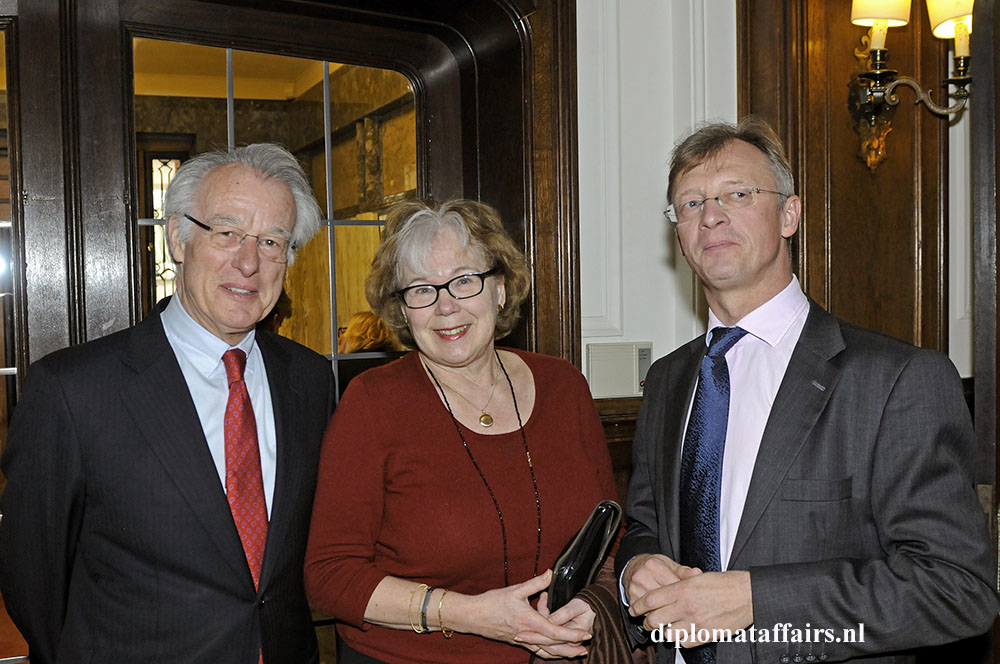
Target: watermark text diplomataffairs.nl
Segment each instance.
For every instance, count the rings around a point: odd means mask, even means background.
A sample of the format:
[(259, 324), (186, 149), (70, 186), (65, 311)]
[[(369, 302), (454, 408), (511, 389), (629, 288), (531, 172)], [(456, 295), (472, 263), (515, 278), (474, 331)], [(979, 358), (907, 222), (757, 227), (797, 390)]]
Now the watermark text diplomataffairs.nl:
[(700, 643), (715, 642), (754, 643), (863, 643), (865, 639), (864, 623), (860, 623), (855, 626), (841, 629), (812, 627), (808, 622), (802, 627), (795, 627), (790, 623), (778, 623), (769, 628), (762, 628), (752, 625), (742, 630), (697, 628), (693, 623), (683, 626), (670, 624), (657, 626), (651, 633), (652, 640), (657, 643), (674, 643), (676, 648), (681, 648), (681, 643), (693, 641)]

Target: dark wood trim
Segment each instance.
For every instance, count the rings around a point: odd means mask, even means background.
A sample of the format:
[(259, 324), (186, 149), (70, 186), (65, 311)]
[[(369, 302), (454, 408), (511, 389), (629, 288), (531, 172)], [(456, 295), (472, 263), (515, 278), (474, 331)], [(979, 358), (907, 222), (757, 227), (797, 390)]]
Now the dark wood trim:
[(633, 438), (635, 429), (635, 421), (641, 406), (642, 397), (623, 397), (621, 398), (613, 398), (595, 399), (597, 410), (605, 430), (606, 437), (609, 442), (631, 442)]
[(16, 71), (17, 81), (32, 83), (19, 85), (20, 156), (12, 164), (12, 171), (19, 172), (22, 210), (21, 223), (24, 276), (25, 328), (30, 336), (25, 342), (28, 359), (32, 360), (82, 339), (79, 281), (70, 266), (70, 252), (79, 248), (74, 229), (67, 227), (67, 172), (71, 169), (68, 124), (66, 39), (62, 16), (73, 4), (68, 0), (37, 0), (18, 5), (17, 39), (20, 49), (8, 62), (9, 71)]
[(135, 179), (135, 149), (133, 133), (126, 129), (132, 126), (131, 73), (131, 43), (124, 39), (117, 2), (75, 3), (74, 63), (101, 63), (100, 67), (75, 65), (74, 105), (77, 110), (75, 126), (78, 137), (76, 163), (81, 166), (74, 171), (76, 209), (73, 218), (84, 227), (84, 249), (82, 261), (86, 283), (86, 339), (95, 339), (132, 324), (141, 317), (141, 277), (139, 244), (136, 223), (136, 187), (130, 185)]
[[(971, 115), (972, 175), (972, 194), (974, 273), (974, 416), (977, 451), (975, 482), (986, 511), (993, 543), (998, 543), (998, 518), (1000, 503), (996, 485), (998, 470), (997, 443), (997, 411), (1000, 406), (1000, 396), (997, 389), (997, 303), (997, 175), (1000, 170), (1000, 137), (997, 132), (997, 113), (1000, 108), (1000, 52), (994, 47), (1000, 31), (1000, 16), (994, 0), (980, 0), (974, 4), (974, 29), (971, 44), (972, 68), (975, 78), (975, 112)], [(982, 661), (1000, 661), (1000, 620), (994, 622), (992, 656)], [(995, 547), (993, 556), (996, 562), (998, 552)]]
[(534, 101), (531, 117), (533, 125), (534, 187), (531, 187), (534, 236), (529, 255), (534, 265), (535, 277), (532, 294), (535, 314), (530, 326), (534, 333), (534, 346), (539, 352), (559, 356), (581, 365), (579, 278), (576, 53), (576, 18), (575, 3), (568, 0), (547, 0), (539, 3), (539, 10), (529, 18), (534, 48), (534, 69), (531, 77)]
[(975, 113), (971, 115), (972, 149), (972, 200), (974, 256), (974, 321), (975, 428), (978, 446), (977, 483), (995, 486), (997, 428), (996, 415), (998, 406), (997, 377), (997, 237), (996, 230), (998, 157), (1000, 153), (997, 135), (998, 92), (1000, 87), (1000, 53), (993, 46), (1000, 31), (1000, 12), (995, 12), (995, 0), (979, 0), (974, 7), (975, 29), (972, 34), (972, 65), (976, 82), (975, 97)]
[(628, 398), (596, 399), (595, 404), (604, 429), (619, 497), (624, 503), (632, 470), (632, 447), (636, 424), (636, 420), (642, 401), (641, 397)]

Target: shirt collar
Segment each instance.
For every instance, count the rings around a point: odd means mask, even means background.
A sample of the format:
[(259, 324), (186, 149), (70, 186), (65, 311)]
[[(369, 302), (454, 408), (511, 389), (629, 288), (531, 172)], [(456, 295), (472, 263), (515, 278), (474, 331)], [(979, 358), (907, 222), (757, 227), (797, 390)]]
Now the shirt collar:
[(255, 337), (255, 330), (250, 330), (238, 344), (232, 346), (210, 332), (191, 317), (184, 307), (179, 296), (175, 294), (170, 299), (161, 316), (162, 323), (167, 334), (173, 337), (183, 350), (185, 357), (197, 371), (207, 377), (222, 366), (222, 355), (231, 348), (240, 348), (249, 356), (256, 350)]
[[(796, 276), (793, 274), (791, 281), (783, 290), (759, 307), (746, 315), (735, 324), (773, 347), (778, 344), (808, 305), (808, 300), (802, 291)], [(718, 327), (726, 327), (710, 308), (707, 328), (711, 331)], [(706, 345), (710, 342), (710, 333), (706, 338)]]

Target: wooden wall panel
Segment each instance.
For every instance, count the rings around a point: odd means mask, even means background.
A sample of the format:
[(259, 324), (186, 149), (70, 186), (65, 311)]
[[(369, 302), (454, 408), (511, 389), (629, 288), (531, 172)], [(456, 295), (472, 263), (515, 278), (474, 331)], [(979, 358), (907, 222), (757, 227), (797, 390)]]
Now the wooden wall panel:
[(17, 106), (12, 122), (20, 122), (19, 136), (12, 132), (12, 156), (19, 141), (21, 148), (20, 158), (13, 157), (21, 178), (21, 200), (23, 207), (21, 229), (25, 290), (19, 301), (24, 308), (24, 318), (27, 334), (19, 351), (21, 368), (26, 368), (26, 360), (35, 360), (52, 351), (83, 340), (83, 309), (80, 291), (81, 232), (78, 223), (67, 223), (69, 202), (66, 198), (67, 176), (71, 162), (72, 146), (68, 144), (68, 102), (65, 77), (70, 64), (63, 59), (67, 48), (63, 25), (71, 4), (68, 0), (38, 0), (20, 4), (16, 30), (16, 67), (9, 67), (9, 74), (17, 76)]
[[(853, 53), (866, 29), (850, 24), (850, 3), (819, 0), (786, 0), (776, 3), (757, 0), (740, 0), (742, 71), (739, 114), (758, 113), (776, 126), (788, 149), (804, 206), (802, 227), (795, 243), (797, 271), (807, 292), (840, 318), (927, 347), (947, 350), (947, 340), (943, 322), (947, 291), (945, 241), (947, 121), (914, 104), (910, 89), (903, 89), (888, 140), (888, 157), (873, 173), (857, 155), (857, 138), (847, 106), (847, 83), (857, 62)], [(935, 90), (944, 76), (946, 43), (931, 37), (924, 2), (913, 2), (910, 25), (889, 30), (890, 65)], [(784, 26), (780, 42), (774, 43), (774, 25)]]

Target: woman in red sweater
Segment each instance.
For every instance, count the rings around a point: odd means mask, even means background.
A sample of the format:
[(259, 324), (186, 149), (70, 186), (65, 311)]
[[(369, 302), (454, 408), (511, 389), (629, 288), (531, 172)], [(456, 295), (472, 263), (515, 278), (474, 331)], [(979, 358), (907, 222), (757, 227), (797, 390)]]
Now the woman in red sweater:
[(514, 328), (530, 282), (524, 258), (505, 231), (496, 210), (475, 201), (454, 201), (439, 206), (411, 200), (392, 209), (365, 288), (372, 308), (413, 352), (395, 362), (363, 373), (351, 382), (326, 432), (306, 561), (306, 589), (312, 604), (339, 619), (340, 663), (525, 663), (533, 653), (542, 658), (581, 656), (593, 628), (594, 610), (579, 597), (549, 616), (542, 602), (555, 559), (598, 502), (616, 495), (605, 439), (585, 379), (571, 364), (556, 358), (493, 346)]

